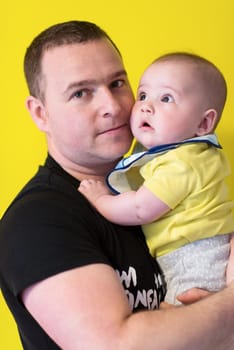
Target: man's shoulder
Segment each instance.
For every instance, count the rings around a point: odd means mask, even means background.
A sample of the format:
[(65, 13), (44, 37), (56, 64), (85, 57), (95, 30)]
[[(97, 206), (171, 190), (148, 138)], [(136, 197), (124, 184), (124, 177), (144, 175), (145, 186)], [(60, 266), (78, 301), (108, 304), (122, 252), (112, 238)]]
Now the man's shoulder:
[(79, 193), (74, 183), (73, 183), (61, 174), (50, 169), (44, 166), (40, 166), (37, 172), (22, 189), (15, 198), (7, 209), (2, 218), (2, 221), (10, 217), (12, 222), (13, 218), (21, 217), (21, 223), (24, 216), (28, 213), (35, 213), (35, 217), (37, 215), (37, 211), (44, 212), (45, 214), (59, 208), (64, 208), (73, 200), (81, 200)]

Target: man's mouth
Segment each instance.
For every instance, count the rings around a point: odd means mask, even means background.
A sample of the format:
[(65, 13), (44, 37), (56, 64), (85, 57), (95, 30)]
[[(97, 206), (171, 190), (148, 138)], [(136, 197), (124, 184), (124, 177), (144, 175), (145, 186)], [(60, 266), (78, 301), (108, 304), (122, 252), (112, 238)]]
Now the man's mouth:
[(110, 128), (104, 130), (98, 133), (98, 135), (107, 134), (114, 134), (119, 132), (123, 130), (124, 128), (129, 127), (129, 125), (125, 123), (126, 124), (124, 124)]

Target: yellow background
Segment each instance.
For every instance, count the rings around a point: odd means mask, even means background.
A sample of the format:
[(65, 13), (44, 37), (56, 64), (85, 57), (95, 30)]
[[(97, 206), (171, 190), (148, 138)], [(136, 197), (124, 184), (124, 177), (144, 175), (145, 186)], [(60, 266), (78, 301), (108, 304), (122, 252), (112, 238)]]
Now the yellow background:
[[(68, 0), (64, 1), (42, 0), (37, 2), (24, 0), (18, 1), (14, 0), (1, 6), (0, 21), (1, 63), (0, 67), (1, 99), (0, 170), (0, 216), (21, 187), (36, 171), (39, 163), (43, 161), (46, 151), (44, 136), (37, 130), (25, 108), (24, 103), (27, 93), (22, 66), (25, 49), (35, 35), (45, 28), (55, 23), (75, 19), (94, 21), (106, 30), (119, 47), (123, 55), (132, 85), (135, 91), (138, 80), (144, 68), (157, 56), (169, 51), (187, 50), (201, 55), (211, 60), (221, 69), (225, 76), (228, 84), (229, 94), (222, 120), (218, 128), (217, 133), (234, 170), (234, 155), (232, 143), (234, 132), (233, 122), (234, 114), (234, 4), (233, 0), (198, 0), (194, 1), (182, 0), (156, 0), (146, 1), (120, 0), (116, 1), (104, 0), (90, 0), (86, 1)], [(0, 296), (0, 350), (18, 350), (22, 349), (13, 320)], [(234, 199), (234, 184), (233, 177), (228, 178), (232, 196)]]

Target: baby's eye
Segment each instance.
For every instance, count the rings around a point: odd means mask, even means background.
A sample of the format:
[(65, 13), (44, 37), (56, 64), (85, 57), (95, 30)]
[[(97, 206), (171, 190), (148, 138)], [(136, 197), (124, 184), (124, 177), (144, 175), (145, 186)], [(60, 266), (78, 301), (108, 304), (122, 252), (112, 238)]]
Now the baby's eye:
[(146, 99), (146, 94), (144, 93), (140, 93), (138, 96), (138, 100), (143, 101)]
[(161, 102), (170, 103), (174, 102), (174, 100), (173, 96), (169, 95), (171, 94), (167, 94), (163, 96), (162, 95)]

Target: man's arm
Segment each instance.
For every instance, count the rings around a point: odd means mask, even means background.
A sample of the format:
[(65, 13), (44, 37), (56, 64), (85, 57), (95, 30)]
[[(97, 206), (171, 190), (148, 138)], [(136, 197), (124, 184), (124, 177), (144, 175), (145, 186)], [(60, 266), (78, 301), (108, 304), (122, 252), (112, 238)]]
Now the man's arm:
[(234, 306), (234, 288), (233, 284), (224, 290), (189, 306), (179, 307), (163, 310), (145, 311), (132, 314), (125, 293), (115, 272), (111, 267), (103, 264), (94, 264), (64, 272), (49, 278), (30, 287), (22, 293), (22, 299), (25, 306), (42, 327), (63, 350), (123, 350), (149, 350), (153, 349), (168, 350), (198, 350), (226, 350), (234, 348)]
[(142, 186), (136, 191), (125, 192), (115, 196), (110, 194), (105, 186), (101, 181), (89, 180), (83, 180), (80, 185), (79, 190), (108, 221), (123, 225), (142, 225), (154, 221), (169, 211), (171, 209), (150, 191), (146, 187)]

